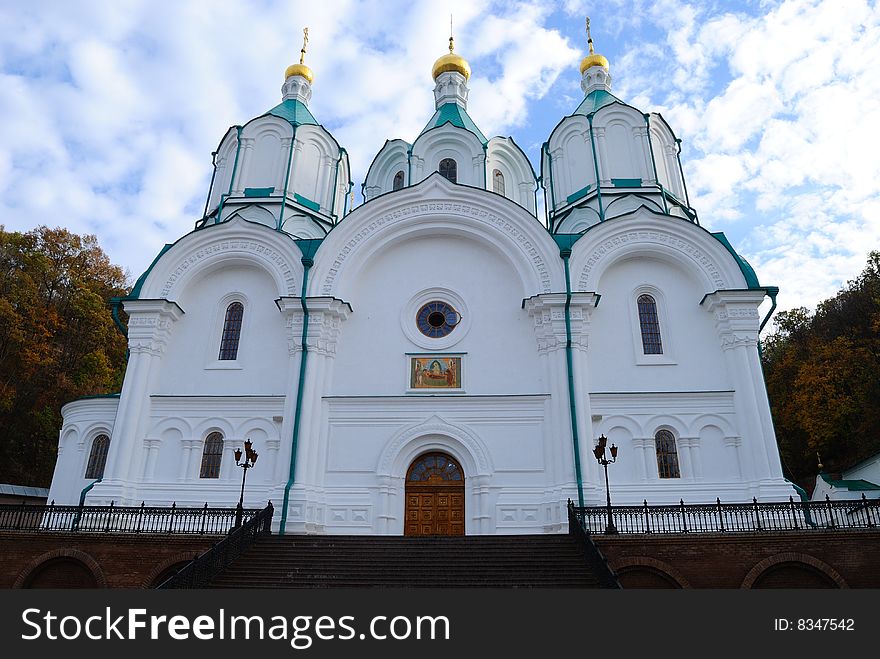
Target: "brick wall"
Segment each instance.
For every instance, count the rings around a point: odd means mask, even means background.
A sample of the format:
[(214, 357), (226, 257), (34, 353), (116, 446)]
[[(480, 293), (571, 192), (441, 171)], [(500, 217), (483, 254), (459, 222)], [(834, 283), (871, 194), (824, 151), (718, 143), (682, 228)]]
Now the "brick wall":
[[(690, 587), (694, 588), (789, 587), (830, 587), (879, 588), (880, 582), (880, 531), (838, 531), (827, 533), (741, 534), (647, 535), (593, 536), (626, 588)], [(213, 536), (163, 536), (157, 535), (0, 532), (0, 587), (150, 587), (172, 568), (203, 552), (220, 538)]]
[(90, 586), (122, 588), (149, 587), (171, 568), (203, 552), (220, 539), (216, 536), (175, 536), (169, 535), (95, 534), (0, 532), (0, 587), (86, 587)]
[(619, 573), (621, 584), (626, 588), (686, 587), (699, 588), (751, 588), (831, 587), (880, 588), (880, 531), (857, 531), (811, 532), (790, 532), (775, 534), (709, 534), (592, 536), (612, 568)]

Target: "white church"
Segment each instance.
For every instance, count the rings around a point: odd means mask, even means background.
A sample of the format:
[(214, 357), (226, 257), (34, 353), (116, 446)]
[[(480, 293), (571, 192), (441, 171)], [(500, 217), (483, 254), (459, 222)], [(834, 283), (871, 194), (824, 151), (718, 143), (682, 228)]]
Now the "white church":
[(680, 143), (661, 115), (639, 111), (612, 94), (608, 60), (592, 50), (580, 65), (584, 98), (554, 129), (540, 151), (540, 176), (512, 137), (486, 137), (467, 113), (470, 65), (450, 48), (432, 67), (436, 111), (419, 135), (388, 140), (367, 171), (362, 204), (353, 209), (348, 153), (309, 111), (314, 73), (302, 61), (287, 68), (280, 104), (222, 136), (204, 214), (191, 232), (165, 247), (122, 302), (127, 316), (128, 362), (121, 394), (78, 399), (64, 406), (57, 461), (49, 498), (60, 504), (236, 505), (242, 475), (233, 453), (249, 438), (260, 457), (247, 479), (245, 506), (275, 505), (274, 527), (284, 533), (423, 535), (555, 533), (567, 530), (566, 500), (603, 506), (606, 482), (592, 450), (602, 435), (620, 451), (609, 471), (614, 504), (787, 500), (794, 491), (782, 474), (758, 350), (759, 306), (778, 289), (761, 286), (753, 270), (722, 235), (705, 229), (690, 206), (679, 157)]

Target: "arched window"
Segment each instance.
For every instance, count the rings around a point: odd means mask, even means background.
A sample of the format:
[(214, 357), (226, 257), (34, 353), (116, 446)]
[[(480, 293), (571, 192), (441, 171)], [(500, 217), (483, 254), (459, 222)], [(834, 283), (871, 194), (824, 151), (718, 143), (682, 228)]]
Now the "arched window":
[(505, 195), (505, 184), (504, 177), (501, 171), (496, 168), (493, 172), (493, 191), (501, 195)]
[(225, 318), (219, 354), (219, 360), (236, 360), (239, 344), (244, 308), (240, 302), (233, 302), (227, 307)]
[(445, 158), (439, 162), (439, 173), (448, 180), (453, 183), (457, 183), (457, 164), (455, 160), (450, 158)]
[(393, 185), (392, 189), (395, 191), (402, 189), (404, 185), (404, 172), (401, 170), (396, 173), (393, 180)]
[(219, 478), (220, 469), (224, 444), (223, 435), (219, 432), (213, 432), (208, 435), (205, 441), (200, 471), (200, 478)]
[(675, 437), (669, 430), (661, 429), (655, 435), (655, 443), (658, 467), (659, 478), (679, 478), (680, 474), (676, 446)]
[(85, 478), (90, 479), (101, 479), (103, 477), (110, 440), (107, 434), (99, 434), (93, 441), (87, 466), (85, 474)]
[(639, 316), (639, 320), (644, 354), (663, 354), (657, 308), (655, 299), (651, 295), (643, 294), (638, 297), (637, 301)]

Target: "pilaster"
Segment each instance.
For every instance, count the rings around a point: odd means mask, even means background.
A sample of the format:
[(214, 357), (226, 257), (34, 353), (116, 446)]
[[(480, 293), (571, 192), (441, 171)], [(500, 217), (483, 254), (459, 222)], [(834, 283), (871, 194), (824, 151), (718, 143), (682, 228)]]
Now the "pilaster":
[[(123, 307), (129, 316), (128, 332), (129, 358), (112, 436), (105, 478), (101, 485), (108, 490), (125, 487), (141, 475), (142, 441), (149, 412), (149, 399), (157, 370), (169, 342), (174, 324), (183, 317), (184, 311), (174, 302), (163, 299), (126, 300)], [(126, 503), (121, 489), (115, 493), (117, 503)]]
[(782, 479), (781, 466), (758, 351), (760, 317), (758, 308), (765, 296), (765, 290), (740, 290), (719, 290), (704, 297), (702, 304), (714, 317), (716, 332), (733, 380), (735, 389), (734, 400), (742, 433), (749, 447), (748, 454), (751, 458), (751, 473), (746, 475), (754, 480)]

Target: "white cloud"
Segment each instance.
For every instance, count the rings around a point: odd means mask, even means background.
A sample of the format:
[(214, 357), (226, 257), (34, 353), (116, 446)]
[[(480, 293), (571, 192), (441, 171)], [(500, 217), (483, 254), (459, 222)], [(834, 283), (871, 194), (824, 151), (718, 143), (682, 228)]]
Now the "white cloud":
[(760, 17), (672, 0), (663, 0), (652, 6), (651, 15), (662, 36), (657, 42), (640, 44), (641, 52), (664, 49), (663, 61), (672, 66), (664, 75), (650, 77), (654, 62), (625, 57), (641, 87), (639, 99), (645, 108), (658, 108), (684, 139), (683, 158), (692, 202), (705, 226), (742, 235), (737, 245), (753, 263), (762, 281), (781, 285), (781, 307), (813, 306), (863, 269), (867, 252), (880, 243), (877, 182), (880, 178), (880, 69), (875, 65), (880, 47), (880, 9), (861, 1), (842, 3), (829, 0), (787, 0), (769, 5)]
[[(473, 65), (469, 112), (487, 135), (512, 133), (522, 146), (539, 145), (554, 123), (580, 101), (576, 65), (584, 51), (583, 16), (591, 12), (597, 49), (607, 54), (619, 46), (611, 65), (617, 95), (640, 108), (660, 111), (683, 141), (682, 155), (692, 202), (707, 229), (726, 230), (766, 283), (780, 284), (782, 306), (813, 305), (861, 270), (868, 249), (879, 244), (880, 116), (880, 9), (865, 1), (791, 0), (720, 7), (676, 0), (541, 3), (455, 0), (442, 7), (430, 2), (338, 0), (326, 8), (305, 2), (113, 2), (40, 2), (0, 4), (0, 48), (0, 215), (6, 227), (25, 230), (43, 222), (95, 233), (113, 258), (139, 274), (163, 244), (189, 231), (202, 209), (211, 172), (210, 155), (226, 130), (278, 104), (284, 68), (298, 57), (303, 15), (308, 16), (311, 38), (307, 60), (316, 73), (311, 109), (349, 152), (357, 185), (386, 138), (414, 139), (433, 112), (431, 64), (446, 48), (449, 12), (454, 13), (456, 47)], [(536, 114), (536, 106), (559, 113), (552, 117)]]
[(44, 223), (96, 234), (113, 259), (129, 267), (134, 275), (147, 266), (161, 245), (191, 230), (202, 209), (210, 177), (212, 152), (229, 126), (242, 123), (278, 104), (284, 69), (300, 55), (302, 16), (308, 16), (311, 39), (306, 60), (316, 72), (311, 110), (349, 151), (356, 185), (386, 138), (414, 139), (433, 112), (431, 64), (447, 50), (449, 10), (454, 14), (457, 49), (474, 64), (471, 114), (488, 135), (506, 131), (525, 122), (530, 100), (545, 95), (559, 73), (576, 55), (559, 32), (544, 26), (549, 12), (540, 2), (499, 3), (457, 0), (440, 9), (433, 3), (340, 0), (323, 9), (307, 2), (231, 3), (207, 2), (56, 2), (5, 3), (0, 9), (5, 38), (0, 43), (0, 105), (5, 109), (0, 133), (0, 212), (8, 229), (25, 229)]

